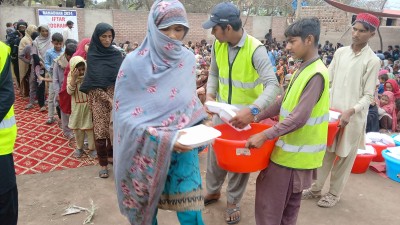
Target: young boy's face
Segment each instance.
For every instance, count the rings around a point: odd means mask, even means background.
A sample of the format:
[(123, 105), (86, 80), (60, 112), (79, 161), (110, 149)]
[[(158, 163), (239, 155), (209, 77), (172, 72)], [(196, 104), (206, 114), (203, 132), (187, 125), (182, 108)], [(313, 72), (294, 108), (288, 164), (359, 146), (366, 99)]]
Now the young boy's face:
[(291, 54), (293, 58), (298, 59), (303, 59), (303, 58), (306, 54), (308, 50), (308, 47), (301, 37), (288, 37), (287, 40), (286, 50), (288, 50)]
[(61, 51), (63, 44), (63, 42), (56, 41), (52, 41), (52, 43), (54, 47), (55, 51), (59, 52), (60, 51)]

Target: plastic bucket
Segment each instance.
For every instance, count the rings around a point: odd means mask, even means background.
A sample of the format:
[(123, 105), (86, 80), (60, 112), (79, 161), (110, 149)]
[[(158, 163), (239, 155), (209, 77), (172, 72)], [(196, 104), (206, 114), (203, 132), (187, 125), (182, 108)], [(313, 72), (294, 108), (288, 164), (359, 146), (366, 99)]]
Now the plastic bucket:
[(383, 152), (382, 150), (382, 155), (386, 162), (386, 173), (389, 178), (397, 182), (400, 182), (400, 160), (394, 158), (388, 155), (387, 154), (388, 150), (384, 150)]
[(375, 154), (357, 154), (355, 161), (352, 168), (351, 173), (357, 174), (361, 174), (366, 172), (373, 158), (377, 155), (376, 151), (375, 149)]
[(376, 150), (377, 154), (372, 160), (374, 162), (383, 162), (384, 160), (384, 158), (382, 156), (382, 151), (388, 148), (389, 147), (395, 147), (395, 145), (379, 145), (371, 143), (367, 143), (366, 145), (371, 145)]
[(251, 124), (252, 129), (245, 131), (237, 131), (226, 124), (223, 124), (213, 127), (218, 130), (221, 131), (222, 135), (214, 141), (213, 146), (218, 165), (225, 170), (237, 173), (247, 173), (254, 172), (265, 169), (268, 165), (270, 156), (274, 148), (276, 140), (278, 139), (266, 141), (259, 149), (251, 149), (245, 148), (246, 141), (251, 136), (271, 127), (270, 125), (262, 124)]

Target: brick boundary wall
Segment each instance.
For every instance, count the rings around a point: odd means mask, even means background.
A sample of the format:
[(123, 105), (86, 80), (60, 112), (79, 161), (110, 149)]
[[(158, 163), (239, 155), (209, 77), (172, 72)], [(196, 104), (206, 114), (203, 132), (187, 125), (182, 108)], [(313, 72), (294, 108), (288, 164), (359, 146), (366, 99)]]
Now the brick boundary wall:
[[(140, 11), (133, 12), (124, 10), (78, 9), (74, 8), (72, 9), (77, 10), (79, 34), (79, 39), (90, 38), (97, 23), (104, 21), (110, 23), (114, 26), (116, 33), (116, 42), (135, 41), (140, 43), (145, 36), (147, 24), (148, 12)], [(345, 32), (350, 26), (352, 14), (346, 13), (331, 6), (330, 5), (317, 7), (303, 7), (301, 11), (301, 17), (316, 16), (321, 20), (321, 32), (320, 43), (324, 43), (325, 39), (334, 43), (340, 42), (346, 45), (351, 44), (351, 31)], [(263, 39), (266, 32), (271, 28), (273, 31), (273, 36), (280, 42), (284, 40), (284, 31), (288, 25), (291, 18), (283, 17), (264, 17), (242, 16), (243, 24), (247, 20), (245, 27), (246, 31), (252, 36), (254, 32), (256, 38)], [(4, 40), (5, 34), (5, 23), (9, 21), (16, 21), (20, 19), (24, 19), (29, 23), (37, 24), (38, 20), (37, 15), (37, 9), (57, 9), (64, 10), (72, 8), (44, 7), (26, 7), (0, 6), (0, 21), (2, 22), (0, 32), (0, 39)], [(200, 26), (204, 21), (208, 19), (208, 15), (203, 13), (189, 13), (188, 16), (190, 28), (189, 32), (184, 41), (198, 42), (204, 38), (209, 44), (213, 42), (214, 38), (211, 34), (211, 30), (205, 30)], [(400, 26), (386, 27), (384, 26), (380, 28), (383, 38), (383, 44), (385, 50), (387, 45), (393, 45), (400, 44)], [(377, 34), (370, 43), (374, 50), (379, 49), (379, 39)], [(397, 20), (397, 25), (400, 25), (400, 20)]]

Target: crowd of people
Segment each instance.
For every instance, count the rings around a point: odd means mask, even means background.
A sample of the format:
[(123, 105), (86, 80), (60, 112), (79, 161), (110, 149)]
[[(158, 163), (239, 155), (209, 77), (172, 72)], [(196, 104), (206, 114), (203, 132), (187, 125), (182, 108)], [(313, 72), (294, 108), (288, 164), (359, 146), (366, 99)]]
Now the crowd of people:
[[(156, 0), (149, 13), (147, 35), (142, 42), (114, 44), (115, 32), (111, 24), (98, 23), (92, 36), (78, 42), (65, 34), (53, 33), (45, 23), (38, 26), (21, 21), (7, 24), (7, 43), (10, 48), (9, 58), (1, 55), (0, 62), (9, 66), (2, 69), (0, 80), (0, 93), (14, 94), (11, 79), (11, 70), (18, 93), (29, 100), (26, 110), (47, 111), (47, 124), (54, 124), (56, 112), (65, 138), (76, 141), (73, 157), (80, 158), (84, 155), (98, 159), (100, 165), (99, 178), (109, 178), (109, 164), (113, 164), (119, 207), (131, 224), (157, 224), (157, 208), (175, 210), (181, 224), (204, 224), (201, 211), (203, 207), (217, 202), (221, 196), (221, 189), (226, 177), (228, 181), (227, 190), (226, 223), (233, 224), (240, 222), (240, 203), (247, 185), (249, 174), (233, 173), (219, 168), (212, 145), (207, 153), (206, 195), (203, 197), (198, 155), (206, 146), (194, 148), (180, 144), (177, 140), (181, 129), (201, 124), (216, 125), (224, 122), (204, 106), (205, 101), (216, 101), (233, 105), (240, 109), (230, 123), (238, 128), (269, 118), (276, 120), (273, 127), (247, 139), (246, 148), (259, 148), (265, 141), (278, 138), (269, 167), (259, 173), (256, 184), (255, 218), (258, 225), (281, 224), (296, 224), (301, 199), (319, 198), (318, 207), (334, 207), (340, 200), (358, 149), (363, 147), (364, 134), (369, 131), (396, 132), (400, 129), (400, 93), (399, 46), (389, 46), (387, 52), (373, 52), (367, 42), (374, 35), (380, 21), (371, 14), (359, 13), (353, 28), (353, 41), (351, 46), (335, 45), (327, 40), (324, 45), (319, 44), (320, 22), (315, 18), (304, 18), (293, 23), (285, 31), (286, 42), (279, 43), (272, 37), (272, 29), (261, 42), (243, 30), (239, 11), (233, 4), (224, 2), (212, 8), (211, 17), (203, 25), (203, 29), (210, 29), (216, 40), (210, 44), (205, 41), (182, 43), (190, 29), (184, 6), (178, 1)], [(340, 131), (332, 147), (326, 147), (329, 107), (341, 111)], [(8, 182), (1, 182), (0, 194), (7, 193), (15, 197), (15, 175), (8, 174)], [(11, 171), (12, 155), (8, 144), (0, 153), (11, 157), (1, 157), (0, 171)], [(12, 97), (3, 110), (0, 106), (0, 133), (6, 119), (13, 118)], [(328, 193), (322, 195), (321, 190), (331, 171), (331, 185)], [(10, 138), (14, 140), (15, 123), (10, 125)], [(68, 20), (66, 30), (74, 26)], [(15, 204), (8, 209), (15, 212)], [(0, 47), (7, 49), (2, 42)]]

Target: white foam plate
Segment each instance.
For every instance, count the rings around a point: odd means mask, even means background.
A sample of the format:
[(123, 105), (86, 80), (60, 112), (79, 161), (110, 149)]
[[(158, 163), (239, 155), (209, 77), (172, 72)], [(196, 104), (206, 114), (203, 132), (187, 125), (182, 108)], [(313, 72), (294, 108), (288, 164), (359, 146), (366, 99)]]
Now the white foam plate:
[(341, 114), (341, 113), (334, 111), (329, 110), (329, 122), (334, 122), (338, 120)]
[(221, 110), (225, 109), (229, 109), (235, 111), (240, 110), (237, 107), (229, 104), (223, 103), (212, 101), (209, 101), (205, 102), (206, 107), (207, 105), (208, 110), (214, 113), (218, 114)]
[(196, 126), (180, 130), (180, 132), (185, 132), (185, 134), (181, 135), (177, 141), (181, 144), (184, 145), (194, 148), (209, 144), (210, 143), (216, 138), (220, 136), (221, 136), (221, 132), (218, 130), (214, 128), (206, 126), (202, 124)]
[(222, 121), (223, 121), (227, 124), (233, 128), (238, 131), (248, 130), (251, 129), (251, 126), (249, 125), (241, 129), (235, 127), (230, 123), (229, 122), (232, 118), (236, 116), (236, 114), (233, 110), (227, 109), (222, 109), (219, 113), (219, 115)]

